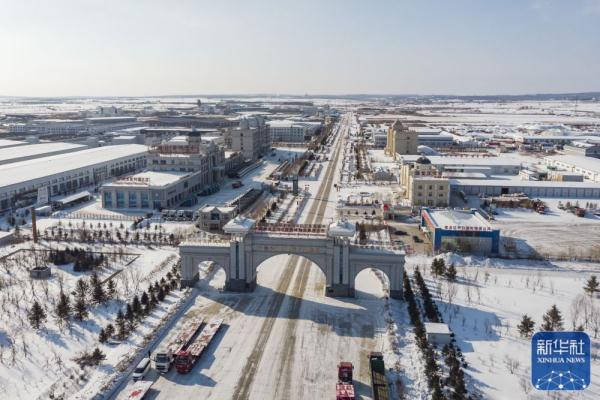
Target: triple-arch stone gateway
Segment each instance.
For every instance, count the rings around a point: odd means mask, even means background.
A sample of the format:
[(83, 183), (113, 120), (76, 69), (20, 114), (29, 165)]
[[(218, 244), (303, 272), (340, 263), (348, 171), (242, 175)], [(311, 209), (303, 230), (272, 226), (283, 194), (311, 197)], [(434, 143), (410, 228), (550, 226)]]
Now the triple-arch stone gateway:
[(257, 270), (261, 263), (274, 256), (283, 254), (303, 256), (318, 266), (324, 274), (326, 279), (325, 296), (354, 297), (356, 276), (364, 269), (375, 268), (383, 272), (389, 280), (389, 292), (391, 298), (402, 298), (402, 291), (405, 256), (404, 251), (396, 247), (386, 246), (367, 246), (354, 244), (351, 239), (356, 234), (354, 225), (344, 221), (326, 225), (256, 224), (254, 220), (238, 217), (227, 224), (223, 229), (230, 235), (227, 239), (215, 240), (190, 240), (182, 243), (179, 247), (182, 264), (182, 286), (193, 286), (199, 280), (199, 263), (207, 261), (214, 262), (223, 268), (226, 276), (225, 290), (236, 292), (250, 292), (256, 288)]

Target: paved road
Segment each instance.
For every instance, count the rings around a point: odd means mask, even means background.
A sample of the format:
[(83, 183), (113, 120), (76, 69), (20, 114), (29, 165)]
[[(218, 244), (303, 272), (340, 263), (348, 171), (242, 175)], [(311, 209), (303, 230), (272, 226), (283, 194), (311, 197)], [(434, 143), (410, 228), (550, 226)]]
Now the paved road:
[[(226, 326), (191, 373), (181, 376), (173, 370), (164, 375), (152, 374), (147, 378), (157, 380), (147, 398), (174, 399), (309, 399), (334, 397), (337, 363), (342, 359), (353, 361), (356, 365), (357, 391), (365, 397), (369, 393), (366, 354), (379, 345), (377, 331), (384, 326), (382, 302), (376, 298), (381, 292), (368, 299), (344, 300), (323, 297), (324, 277), (320, 269), (304, 258), (297, 256), (278, 256), (264, 262), (259, 270), (257, 291), (247, 294), (223, 293), (208, 289), (197, 298), (196, 304), (184, 318), (200, 315), (206, 318), (217, 316), (225, 318)], [(308, 211), (306, 223), (321, 223), (335, 177), (336, 166), (340, 162), (343, 139), (348, 128), (349, 116), (341, 122), (333, 152), (335, 157), (329, 165), (314, 201)]]

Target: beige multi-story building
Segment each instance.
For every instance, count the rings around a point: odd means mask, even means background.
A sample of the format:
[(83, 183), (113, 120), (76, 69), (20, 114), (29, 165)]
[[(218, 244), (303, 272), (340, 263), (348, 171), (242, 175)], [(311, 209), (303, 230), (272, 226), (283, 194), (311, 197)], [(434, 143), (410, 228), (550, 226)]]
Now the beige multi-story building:
[(415, 163), (402, 165), (401, 170), (401, 178), (400, 183), (405, 189), (405, 199), (413, 206), (448, 207), (450, 198), (450, 189), (449, 180), (442, 177), (438, 170), (434, 168), (426, 157), (420, 157)]
[(232, 151), (242, 153), (245, 159), (253, 161), (264, 155), (269, 151), (271, 144), (268, 128), (265, 123), (264, 117), (258, 115), (254, 116), (241, 118), (238, 127), (230, 129), (226, 134), (226, 141), (229, 145)]
[(385, 151), (387, 155), (396, 158), (397, 154), (403, 155), (412, 154), (418, 154), (419, 136), (418, 132), (405, 126), (397, 119), (392, 126), (388, 128), (387, 137), (387, 141)]
[(193, 131), (186, 136), (177, 136), (162, 144), (150, 150), (148, 156), (148, 167), (154, 171), (166, 171), (199, 172), (202, 177), (203, 185), (212, 185), (220, 182), (224, 176), (224, 163), (225, 159), (223, 147), (217, 145), (211, 140), (203, 140), (199, 131)]

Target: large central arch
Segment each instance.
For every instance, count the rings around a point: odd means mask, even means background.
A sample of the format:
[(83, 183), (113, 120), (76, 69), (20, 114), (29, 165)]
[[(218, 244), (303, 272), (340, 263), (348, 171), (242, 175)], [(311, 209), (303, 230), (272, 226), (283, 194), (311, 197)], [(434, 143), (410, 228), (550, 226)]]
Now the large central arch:
[(364, 269), (372, 267), (380, 269), (390, 278), (390, 297), (402, 298), (402, 290), (404, 267), (404, 252), (397, 249), (382, 247), (366, 247), (353, 244), (348, 238), (333, 237), (323, 234), (315, 235), (279, 234), (249, 231), (233, 236), (229, 239), (216, 242), (194, 241), (183, 242), (180, 246), (180, 253), (182, 260), (182, 286), (193, 286), (198, 280), (198, 264), (203, 261), (213, 261), (219, 264), (225, 269), (226, 279), (225, 290), (243, 292), (252, 291), (256, 288), (257, 269), (260, 264), (270, 258), (282, 254), (302, 256), (317, 265), (326, 276), (326, 296), (354, 297), (354, 283), (356, 275)]

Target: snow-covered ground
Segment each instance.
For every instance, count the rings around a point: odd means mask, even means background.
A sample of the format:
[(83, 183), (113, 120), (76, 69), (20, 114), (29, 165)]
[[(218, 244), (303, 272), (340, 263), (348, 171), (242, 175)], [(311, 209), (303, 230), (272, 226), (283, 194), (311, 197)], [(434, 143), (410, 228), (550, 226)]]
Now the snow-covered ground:
[[(496, 227), (500, 228), (502, 237), (511, 238), (522, 256), (526, 256), (534, 251), (542, 255), (561, 256), (600, 256), (600, 219), (589, 212), (584, 218), (576, 216), (570, 212), (558, 209), (558, 199), (541, 199), (549, 206), (545, 214), (539, 214), (531, 210), (521, 209), (498, 209), (498, 214), (492, 224)], [(588, 202), (597, 202), (597, 200), (580, 199), (579, 203), (583, 206)]]
[[(66, 294), (72, 293), (79, 278), (89, 278), (90, 273), (74, 272), (72, 264), (57, 266), (52, 265), (52, 277), (46, 280), (30, 280), (28, 271), (35, 257), (31, 256), (31, 245), (20, 245), (2, 249), (2, 255), (23, 249), (2, 262), (0, 270), (0, 301), (2, 309), (0, 316), (0, 398), (17, 399), (46, 398), (51, 394), (87, 392), (94, 394), (115, 371), (115, 366), (139, 345), (162, 317), (183, 295), (175, 290), (152, 314), (142, 321), (138, 329), (125, 343), (115, 347), (98, 344), (98, 334), (101, 328), (114, 321), (117, 310), (123, 307), (124, 302), (147, 288), (148, 284), (162, 277), (178, 259), (173, 249), (150, 249), (131, 246), (119, 250), (118, 246), (85, 246), (91, 250), (107, 252), (123, 251), (129, 255), (109, 260), (108, 265), (98, 269), (100, 280), (105, 279), (116, 273), (113, 280), (116, 284), (116, 297), (102, 305), (89, 304), (89, 318), (81, 322), (70, 319), (70, 325), (59, 326), (54, 310), (61, 286)], [(101, 368), (82, 371), (72, 359), (83, 351), (90, 351), (98, 345), (107, 357)], [(35, 299), (39, 300), (47, 315), (47, 321), (39, 331), (32, 329), (27, 319), (27, 312)], [(52, 248), (64, 247), (64, 244), (51, 243)], [(47, 245), (42, 243), (36, 248), (45, 249)], [(42, 257), (38, 254), (38, 263), (42, 263)], [(74, 297), (70, 296), (73, 305)]]
[[(456, 335), (457, 342), (464, 354), (469, 367), (466, 371), (470, 385), (486, 399), (537, 399), (547, 398), (544, 393), (535, 392), (530, 384), (530, 339), (520, 338), (516, 327), (525, 313), (536, 322), (536, 331), (540, 327), (543, 315), (554, 303), (562, 313), (565, 329), (570, 330), (585, 322), (581, 306), (578, 317), (574, 304), (576, 300), (585, 299), (583, 287), (590, 275), (598, 272), (598, 265), (589, 263), (563, 262), (519, 261), (464, 257), (451, 254), (445, 254), (446, 266), (453, 262), (458, 267), (458, 280), (453, 284), (430, 275), (431, 258), (419, 255), (407, 258), (407, 271), (411, 274), (419, 266), (444, 318)], [(593, 341), (592, 386), (570, 398), (585, 399), (596, 399), (600, 397), (600, 337), (595, 337), (594, 324), (590, 321), (585, 330)], [(506, 364), (510, 360), (516, 360), (519, 366), (511, 373)], [(590, 302), (600, 313), (600, 298)], [(597, 323), (600, 329), (600, 318)]]

